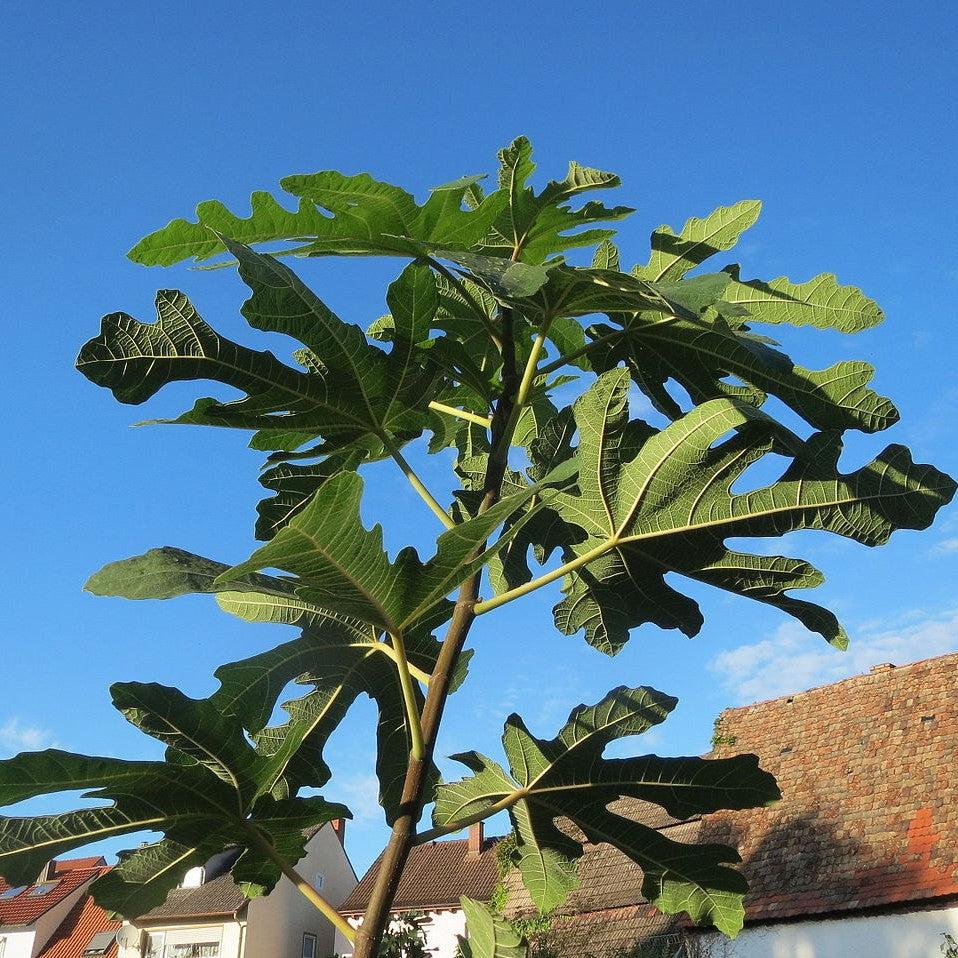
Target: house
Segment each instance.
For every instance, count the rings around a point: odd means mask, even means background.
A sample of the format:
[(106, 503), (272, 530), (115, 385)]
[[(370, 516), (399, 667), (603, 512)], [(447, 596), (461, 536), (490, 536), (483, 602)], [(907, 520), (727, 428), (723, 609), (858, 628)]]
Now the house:
[(116, 958), (115, 934), (121, 923), (110, 921), (104, 912), (95, 905), (87, 893), (90, 884), (108, 869), (102, 857), (92, 857), (73, 860), (50, 862), (34, 884), (27, 886), (10, 886), (0, 877), (0, 958), (80, 958), (84, 955)]
[[(426, 948), (436, 958), (454, 958), (458, 950), (458, 937), (465, 934), (466, 922), (459, 900), (463, 895), (482, 901), (490, 898), (500, 878), (496, 850), (497, 838), (485, 839), (482, 823), (470, 827), (467, 839), (441, 840), (414, 846), (402, 874), (391, 913), (397, 916), (412, 911), (423, 916), (421, 923), (426, 939)], [(354, 927), (358, 927), (369, 901), (380, 865), (380, 857), (340, 906), (340, 911)], [(337, 934), (336, 954), (352, 955), (352, 947), (341, 934)]]
[[(710, 958), (922, 958), (939, 956), (943, 933), (958, 934), (958, 655), (953, 654), (898, 667), (887, 664), (845, 681), (722, 713), (718, 722), (714, 756), (754, 751), (778, 781), (783, 799), (771, 808), (719, 813), (680, 823), (658, 810), (633, 802), (618, 807), (678, 841), (722, 841), (739, 847), (750, 886), (744, 931), (733, 942), (656, 912), (641, 895), (641, 870), (608, 845), (588, 846), (579, 866), (581, 882), (536, 945), (559, 958), (615, 958), (627, 954), (706, 956)], [(523, 914), (531, 905), (514, 872), (507, 877), (510, 894), (509, 915)]]
[[(180, 886), (170, 892), (165, 902), (130, 923), (121, 932), (118, 958), (326, 958), (334, 953), (334, 928), (284, 876), (268, 896), (248, 900), (228, 872), (239, 853), (225, 852), (211, 858), (202, 868), (190, 869)], [(305, 857), (295, 867), (337, 908), (356, 884), (356, 877), (344, 847), (345, 821), (339, 820), (308, 832)]]

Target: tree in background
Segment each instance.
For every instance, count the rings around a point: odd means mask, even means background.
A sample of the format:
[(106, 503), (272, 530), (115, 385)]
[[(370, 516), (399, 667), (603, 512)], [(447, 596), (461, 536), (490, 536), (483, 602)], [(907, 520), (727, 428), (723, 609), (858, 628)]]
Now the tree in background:
[[(286, 177), (281, 187), (299, 201), (291, 212), (265, 192), (254, 193), (245, 219), (212, 200), (140, 241), (129, 256), (148, 266), (225, 256), (251, 291), (240, 312), (255, 329), (292, 336), (303, 345), (287, 362), (219, 336), (181, 291), (160, 290), (153, 324), (114, 312), (79, 353), (79, 371), (124, 403), (140, 405), (173, 380), (212, 380), (241, 391), (234, 402), (203, 398), (172, 422), (251, 430), (251, 446), (268, 454), (255, 534), (264, 544), (243, 561), (220, 562), (168, 547), (107, 566), (87, 583), (93, 593), (141, 599), (210, 592), (229, 614), (297, 629), (294, 639), (216, 671), (220, 688), (205, 700), (157, 684), (116, 683), (112, 700), (128, 721), (168, 746), (164, 761), (130, 761), (47, 750), (0, 761), (0, 806), (59, 791), (85, 790), (101, 804), (60, 814), (0, 819), (0, 872), (14, 884), (33, 879), (47, 859), (96, 840), (152, 829), (164, 839), (122, 854), (116, 867), (93, 885), (94, 898), (106, 908), (134, 917), (163, 901), (184, 871), (226, 847), (242, 848), (232, 874), (250, 896), (268, 893), (284, 874), (369, 958), (376, 953), (409, 849), (507, 809), (516, 834), (514, 861), (538, 909), (554, 910), (574, 887), (583, 842), (609, 842), (642, 867), (648, 901), (734, 935), (742, 925), (745, 883), (732, 847), (682, 844), (608, 809), (621, 796), (652, 802), (676, 818), (774, 803), (779, 791), (752, 754), (722, 759), (603, 756), (607, 745), (664, 721), (677, 700), (649, 687), (618, 687), (596, 704), (577, 706), (553, 737), (538, 738), (516, 714), (505, 719), (502, 762), (471, 751), (456, 756), (469, 774), (442, 784), (432, 759), (448, 697), (467, 679), (470, 628), (478, 616), (506, 616), (509, 604), (558, 579), (564, 594), (554, 611), (556, 629), (613, 656), (642, 623), (695, 635), (704, 623), (699, 607), (680, 587), (686, 579), (777, 607), (840, 649), (848, 636), (830, 611), (790, 593), (821, 584), (822, 574), (802, 559), (732, 549), (725, 542), (814, 529), (879, 546), (898, 528), (924, 529), (955, 492), (955, 482), (895, 444), (849, 474), (837, 467), (844, 431), (879, 432), (898, 420), (894, 404), (869, 388), (874, 369), (857, 360), (814, 371), (793, 363), (762, 330), (791, 325), (858, 333), (882, 321), (877, 304), (827, 273), (803, 283), (743, 279), (737, 265), (693, 273), (756, 221), (761, 204), (748, 200), (654, 233), (648, 261), (623, 272), (608, 224), (632, 212), (579, 195), (620, 185), (618, 176), (571, 163), (566, 177), (534, 191), (530, 143), (522, 137), (500, 152), (497, 187), (486, 193), (476, 175), (436, 187), (422, 204), (398, 186), (330, 171)], [(361, 693), (378, 705), (377, 766), (384, 817), (392, 830), (367, 912), (357, 934), (296, 871), (307, 829), (350, 812), (312, 791), (328, 784), (323, 745)], [(388, 311), (364, 330), (337, 317), (288, 265), (290, 256), (388, 256), (402, 262), (384, 297)], [(441, 532), (427, 560), (408, 547), (390, 562), (380, 527), (362, 524), (363, 467), (390, 459), (423, 500)], [(482, 905), (466, 901), (471, 937), (464, 949), (477, 958), (520, 953), (521, 939)], [(458, 490), (443, 502), (420, 479), (419, 460), (452, 450)], [(280, 695), (291, 680), (303, 687), (279, 724), (270, 724)], [(776, 479), (753, 487), (747, 474), (758, 463), (772, 463)], [(646, 420), (630, 413), (631, 397), (644, 397), (656, 412)], [(571, 265), (567, 252), (593, 247), (591, 266)], [(573, 838), (555, 824), (561, 818), (578, 826)], [(808, 424), (797, 433), (783, 418)]]

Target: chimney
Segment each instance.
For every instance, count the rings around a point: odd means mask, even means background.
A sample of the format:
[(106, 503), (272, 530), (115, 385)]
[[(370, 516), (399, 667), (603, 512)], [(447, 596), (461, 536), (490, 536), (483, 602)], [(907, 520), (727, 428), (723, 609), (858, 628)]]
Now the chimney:
[(470, 826), (468, 838), (468, 856), (473, 857), (477, 856), (481, 853), (484, 839), (484, 827), (481, 821)]
[(338, 818), (331, 821), (331, 826), (334, 832), (339, 839), (340, 842), (344, 847), (345, 837), (346, 819), (342, 818)]
[(892, 670), (896, 667), (891, 663), (881, 663), (872, 666), (870, 669), (870, 673), (880, 673)]

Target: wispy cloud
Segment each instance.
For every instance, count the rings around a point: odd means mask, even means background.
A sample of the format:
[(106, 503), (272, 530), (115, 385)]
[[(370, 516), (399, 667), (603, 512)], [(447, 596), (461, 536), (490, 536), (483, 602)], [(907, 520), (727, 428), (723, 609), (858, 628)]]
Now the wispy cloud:
[(17, 717), (13, 717), (0, 724), (0, 750), (11, 754), (23, 751), (35, 751), (50, 747), (55, 744), (52, 732), (37, 725), (26, 723)]
[(803, 690), (865, 672), (873, 665), (888, 662), (899, 665), (942, 654), (958, 649), (958, 610), (948, 610), (891, 628), (859, 630), (847, 652), (839, 653), (795, 623), (783, 623), (770, 638), (722, 652), (713, 659), (709, 667), (733, 697), (736, 704), (744, 704)]
[(947, 538), (936, 544), (933, 551), (939, 553), (948, 554), (958, 552), (958, 537), (954, 537), (950, 538)]
[(376, 774), (356, 774), (336, 777), (336, 799), (347, 805), (353, 814), (353, 820), (357, 825), (382, 820), (382, 811), (379, 801), (379, 783)]

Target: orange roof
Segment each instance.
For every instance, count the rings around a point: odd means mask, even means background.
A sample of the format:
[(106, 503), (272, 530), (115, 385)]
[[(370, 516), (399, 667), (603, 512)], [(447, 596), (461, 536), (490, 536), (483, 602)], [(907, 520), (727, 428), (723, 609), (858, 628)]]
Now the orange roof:
[(52, 862), (52, 877), (59, 877), (68, 872), (79, 870), (86, 870), (98, 868), (106, 865), (105, 859), (101, 856), (94, 856), (90, 857)]
[[(92, 866), (70, 868), (70, 862), (57, 862), (52, 871), (52, 877), (47, 881), (56, 883), (49, 891), (41, 895), (30, 893), (45, 881), (39, 881), (27, 887), (13, 898), (0, 898), (0, 926), (28, 926), (83, 886), (95, 879), (103, 872), (104, 858), (77, 860), (83, 862), (95, 861), (99, 864)], [(0, 896), (12, 886), (0, 877)]]
[[(50, 940), (36, 958), (80, 958), (96, 933), (119, 930), (123, 922), (117, 920), (111, 920), (103, 909), (97, 905), (89, 894), (85, 894), (69, 913)], [(115, 958), (119, 948), (114, 941), (104, 954), (104, 958)], [(97, 870), (101, 874), (109, 870), (101, 868)]]

